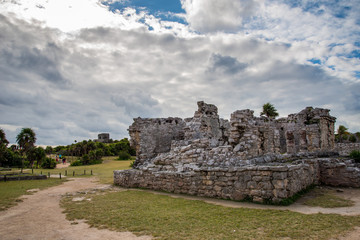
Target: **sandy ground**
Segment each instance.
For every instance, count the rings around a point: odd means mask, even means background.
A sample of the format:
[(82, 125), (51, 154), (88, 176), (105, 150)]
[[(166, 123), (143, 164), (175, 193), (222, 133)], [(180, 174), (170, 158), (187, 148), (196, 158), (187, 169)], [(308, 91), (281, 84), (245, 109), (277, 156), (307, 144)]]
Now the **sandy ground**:
[[(32, 195), (26, 195), (18, 205), (0, 213), (0, 239), (5, 240), (49, 239), (59, 239), (63, 240), (82, 239), (107, 239), (111, 240), (118, 239), (151, 239), (150, 236), (137, 237), (133, 234), (129, 232), (118, 232), (101, 229), (91, 228), (82, 221), (71, 222), (66, 219), (59, 204), (62, 195), (66, 193), (72, 193), (86, 189), (103, 188), (110, 186), (98, 184), (95, 178), (70, 178), (70, 180), (61, 185), (36, 192)], [(302, 199), (290, 206), (272, 206), (213, 199), (182, 195), (171, 194), (149, 191), (158, 194), (162, 194), (177, 198), (181, 197), (192, 200), (201, 200), (209, 203), (228, 207), (239, 208), (271, 209), (295, 211), (306, 214), (321, 213), (334, 213), (344, 215), (360, 215), (360, 189), (342, 189), (337, 194), (343, 198), (352, 200), (356, 203), (353, 207), (337, 208), (332, 208), (308, 207), (301, 203), (306, 200)], [(360, 226), (353, 231), (337, 239), (342, 240), (360, 240)]]
[(110, 240), (120, 239), (124, 240), (131, 239), (151, 239), (147, 236), (141, 237), (137, 237), (133, 234), (129, 232), (118, 232), (106, 230), (101, 230), (94, 228), (90, 228), (86, 223), (79, 221), (75, 224), (65, 219), (65, 214), (62, 213), (63, 209), (60, 208), (59, 203), (62, 195), (66, 193), (75, 192), (91, 188), (101, 188), (106, 186), (98, 184), (92, 178), (74, 178), (64, 184), (46, 189), (33, 194), (24, 196), (24, 201), (18, 204), (18, 205), (0, 213), (0, 239), (5, 240), (30, 240), (34, 239), (39, 240), (43, 239), (69, 240), (77, 240), (82, 239), (93, 240), (101, 239)]
[(61, 163), (57, 164), (56, 167), (58, 169), (65, 168), (70, 166), (70, 163), (66, 162), (65, 164)]

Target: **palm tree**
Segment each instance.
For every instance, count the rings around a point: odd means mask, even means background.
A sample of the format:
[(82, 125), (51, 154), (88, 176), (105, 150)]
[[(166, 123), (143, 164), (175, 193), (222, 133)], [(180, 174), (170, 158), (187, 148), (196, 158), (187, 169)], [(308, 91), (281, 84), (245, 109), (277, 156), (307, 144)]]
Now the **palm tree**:
[(0, 167), (5, 161), (5, 155), (7, 150), (7, 146), (9, 142), (8, 141), (6, 138), (6, 135), (4, 131), (0, 127)]
[(9, 143), (7, 139), (6, 140), (6, 135), (4, 131), (2, 131), (4, 130), (0, 128), (0, 145), (8, 146), (6, 145)]
[(278, 113), (274, 106), (270, 103), (269, 102), (263, 105), (263, 110), (260, 115), (262, 116), (264, 115), (270, 118), (274, 118), (280, 115)]
[(19, 134), (17, 136), (16, 141), (21, 149), (26, 153), (33, 147), (34, 147), (36, 140), (36, 135), (34, 131), (30, 128), (23, 128)]

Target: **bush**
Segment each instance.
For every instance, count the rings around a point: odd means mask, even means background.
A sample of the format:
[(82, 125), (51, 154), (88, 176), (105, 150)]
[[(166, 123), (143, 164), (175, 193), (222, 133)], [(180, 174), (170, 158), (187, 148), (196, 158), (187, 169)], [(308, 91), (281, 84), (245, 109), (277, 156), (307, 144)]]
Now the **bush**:
[(103, 151), (102, 149), (97, 149), (89, 152), (89, 154), (84, 154), (80, 160), (82, 165), (89, 165), (98, 164), (102, 163)]
[(135, 161), (132, 161), (129, 166), (129, 167), (134, 168), (134, 165)]
[(349, 141), (355, 143), (356, 142), (356, 138), (355, 135), (351, 135), (349, 138)]
[(46, 157), (44, 161), (42, 162), (41, 167), (45, 169), (54, 169), (56, 166), (56, 160), (55, 160), (51, 158)]
[(81, 161), (79, 160), (75, 160), (77, 161), (73, 161), (70, 165), (71, 166), (82, 166), (83, 165)]
[(360, 163), (360, 152), (359, 150), (355, 150), (351, 152), (349, 156), (354, 159), (356, 163)]
[(118, 160), (127, 160), (131, 159), (131, 155), (127, 152), (125, 151), (121, 151), (119, 152), (119, 156)]

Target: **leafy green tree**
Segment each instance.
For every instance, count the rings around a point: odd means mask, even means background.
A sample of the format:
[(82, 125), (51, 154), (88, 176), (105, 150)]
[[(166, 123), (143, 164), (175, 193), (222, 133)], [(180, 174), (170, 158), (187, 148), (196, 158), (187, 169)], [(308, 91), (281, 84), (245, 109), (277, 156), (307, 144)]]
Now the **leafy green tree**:
[(37, 166), (37, 167), (41, 166), (42, 162), (45, 160), (46, 156), (45, 150), (41, 147), (34, 147), (29, 150), (27, 154), (27, 159), (32, 167), (33, 165), (33, 164), (36, 160)]
[(353, 143), (355, 143), (357, 139), (356, 138), (354, 134), (351, 134), (349, 138), (349, 141)]
[(263, 109), (260, 115), (263, 116), (265, 115), (266, 116), (272, 119), (273, 119), (278, 116), (279, 116), (279, 115), (276, 109), (272, 104), (268, 102), (269, 103), (267, 103), (263, 105)]
[(337, 133), (339, 141), (342, 143), (344, 138), (347, 139), (347, 135), (350, 133), (347, 130), (349, 129), (345, 127), (346, 126), (340, 125), (338, 128)]
[(51, 154), (53, 152), (53, 148), (51, 146), (47, 146), (45, 149), (45, 153), (47, 154)]
[(0, 127), (0, 166), (2, 166), (7, 162), (6, 158), (7, 152), (7, 146), (9, 142), (8, 141), (6, 138), (6, 135), (4, 131)]

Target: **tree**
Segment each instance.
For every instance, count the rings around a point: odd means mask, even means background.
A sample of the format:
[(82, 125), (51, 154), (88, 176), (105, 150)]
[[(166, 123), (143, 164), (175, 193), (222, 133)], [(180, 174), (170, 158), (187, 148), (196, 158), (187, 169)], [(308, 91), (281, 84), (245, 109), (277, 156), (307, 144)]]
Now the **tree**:
[(342, 144), (342, 142), (344, 137), (350, 133), (346, 131), (349, 129), (345, 127), (346, 126), (340, 125), (338, 128), (337, 132), (338, 136), (339, 139)]
[(38, 167), (41, 166), (42, 162), (45, 160), (46, 156), (45, 150), (41, 147), (34, 147), (30, 149), (29, 148), (27, 155), (27, 159), (32, 167), (34, 162), (35, 160), (36, 162)]
[(20, 148), (21, 149), (26, 153), (32, 148), (34, 147), (36, 140), (36, 135), (34, 131), (30, 128), (23, 128), (19, 134), (17, 136), (16, 140)]
[(279, 116), (279, 115), (276, 109), (272, 104), (268, 102), (269, 103), (264, 104), (263, 106), (263, 110), (260, 115), (262, 116), (264, 115), (270, 118), (274, 118), (278, 116)]
[(7, 146), (9, 142), (8, 141), (6, 138), (6, 135), (4, 131), (0, 127), (0, 166), (2, 166), (6, 161)]
[(45, 149), (45, 153), (47, 154), (51, 154), (53, 152), (53, 148), (51, 146), (47, 146)]

